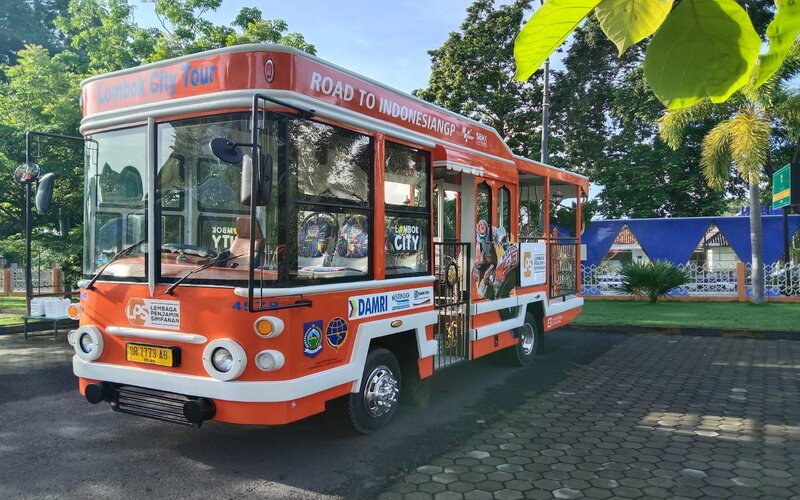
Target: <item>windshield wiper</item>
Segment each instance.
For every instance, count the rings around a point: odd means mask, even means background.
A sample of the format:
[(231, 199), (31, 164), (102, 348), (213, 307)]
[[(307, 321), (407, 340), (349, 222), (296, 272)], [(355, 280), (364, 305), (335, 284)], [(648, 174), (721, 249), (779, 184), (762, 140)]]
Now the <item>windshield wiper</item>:
[(103, 267), (90, 281), (85, 288), (92, 290), (94, 289), (94, 284), (107, 268), (107, 267), (120, 258), (129, 254), (133, 251), (133, 249), (145, 242), (146, 238), (143, 239), (124, 248), (114, 255)]
[(186, 279), (190, 276), (197, 273), (209, 268), (215, 265), (221, 264), (240, 257), (242, 257), (246, 254), (238, 254), (240, 255), (230, 256), (227, 258), (220, 260), (218, 257), (210, 260), (206, 263), (199, 266), (193, 269), (184, 275), (180, 278), (167, 289), (165, 293), (169, 295), (173, 295), (176, 288)]

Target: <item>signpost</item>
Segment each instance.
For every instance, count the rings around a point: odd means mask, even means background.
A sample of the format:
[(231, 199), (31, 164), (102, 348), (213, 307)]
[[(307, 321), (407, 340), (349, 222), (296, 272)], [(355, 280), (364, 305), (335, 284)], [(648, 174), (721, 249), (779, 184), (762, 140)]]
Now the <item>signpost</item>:
[(792, 163), (784, 166), (773, 174), (773, 186), (772, 209), (782, 208), (783, 214), (784, 244), (784, 264), (789, 263), (789, 255), (788, 213), (791, 206), (800, 204), (800, 163)]

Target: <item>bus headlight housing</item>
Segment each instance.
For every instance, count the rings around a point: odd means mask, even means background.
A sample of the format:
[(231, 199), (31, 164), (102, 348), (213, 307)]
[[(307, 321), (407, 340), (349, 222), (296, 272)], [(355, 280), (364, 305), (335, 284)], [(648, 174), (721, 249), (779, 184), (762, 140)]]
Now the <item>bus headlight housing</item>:
[(257, 335), (263, 338), (274, 338), (280, 335), (284, 329), (284, 322), (279, 318), (271, 316), (264, 316), (257, 319), (254, 323), (254, 330)]
[(70, 334), (74, 340), (73, 348), (76, 354), (79, 358), (85, 361), (93, 361), (100, 357), (103, 351), (104, 344), (102, 335), (97, 327), (91, 326), (82, 326)]
[(274, 371), (280, 369), (284, 365), (285, 359), (284, 355), (280, 352), (275, 350), (265, 350), (257, 353), (255, 360), (256, 365), (260, 370), (268, 372), (269, 371)]
[(218, 380), (225, 381), (233, 380), (239, 377), (245, 370), (247, 363), (247, 358), (244, 349), (236, 342), (230, 339), (217, 339), (207, 344), (203, 353), (203, 364), (205, 369), (210, 376)]

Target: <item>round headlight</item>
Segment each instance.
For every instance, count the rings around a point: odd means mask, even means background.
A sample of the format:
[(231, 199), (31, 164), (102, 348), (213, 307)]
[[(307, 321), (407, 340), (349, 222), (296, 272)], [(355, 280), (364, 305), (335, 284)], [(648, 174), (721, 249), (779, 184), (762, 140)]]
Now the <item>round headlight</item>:
[(217, 370), (221, 372), (229, 372), (233, 365), (233, 356), (229, 350), (225, 348), (221, 347), (214, 350), (211, 360), (213, 367)]
[(95, 349), (96, 345), (94, 341), (91, 336), (87, 333), (83, 333), (80, 337), (79, 341), (81, 350), (85, 353), (88, 354), (92, 353)]
[(236, 342), (231, 339), (225, 338), (211, 341), (205, 347), (203, 351), (203, 366), (208, 374), (215, 379), (222, 381), (229, 381), (237, 378), (244, 373), (247, 366), (247, 355), (244, 349)]

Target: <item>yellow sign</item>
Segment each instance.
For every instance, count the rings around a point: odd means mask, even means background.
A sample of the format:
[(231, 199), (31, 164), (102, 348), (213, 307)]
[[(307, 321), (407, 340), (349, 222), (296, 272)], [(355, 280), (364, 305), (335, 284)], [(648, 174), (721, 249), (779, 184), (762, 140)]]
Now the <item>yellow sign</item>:
[(172, 347), (165, 347), (142, 344), (130, 343), (126, 343), (126, 358), (128, 361), (172, 367), (178, 365), (179, 356), (175, 356), (180, 352), (178, 348)]

